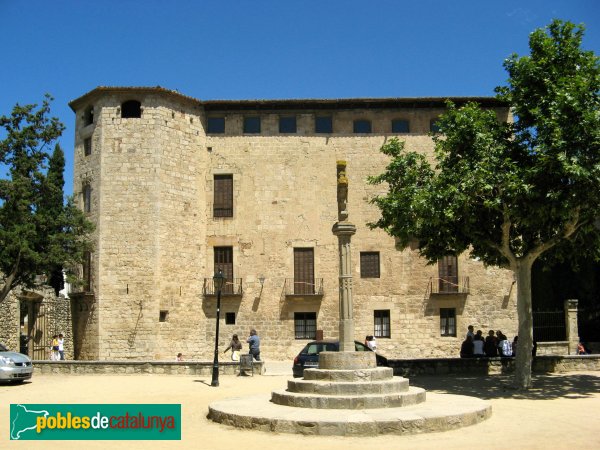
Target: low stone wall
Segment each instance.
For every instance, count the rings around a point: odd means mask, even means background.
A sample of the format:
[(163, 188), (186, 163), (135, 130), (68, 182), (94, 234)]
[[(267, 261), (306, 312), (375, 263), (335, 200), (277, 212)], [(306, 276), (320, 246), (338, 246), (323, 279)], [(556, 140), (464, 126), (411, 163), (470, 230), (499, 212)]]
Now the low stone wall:
[[(394, 369), (394, 375), (409, 377), (420, 375), (488, 375), (513, 373), (515, 369), (515, 358), (494, 357), (496, 358), (450, 358), (428, 359), (396, 360), (388, 360), (389, 366)], [(583, 355), (581, 356), (538, 356), (533, 360), (532, 373), (554, 373), (576, 371), (600, 371), (600, 355)]]
[[(78, 375), (101, 374), (160, 374), (212, 376), (213, 362), (118, 361), (53, 361), (42, 360), (34, 362), (34, 373), (39, 374), (69, 374)], [(479, 376), (483, 375), (506, 374), (513, 373), (515, 368), (515, 358), (441, 358), (394, 360), (388, 360), (389, 367), (392, 367), (396, 376), (412, 377), (418, 375), (475, 375)], [(600, 371), (600, 354), (576, 356), (538, 356), (534, 359), (532, 369), (534, 373), (556, 373), (576, 371)], [(223, 375), (239, 375), (239, 364), (232, 362), (219, 362), (219, 373)], [(261, 375), (265, 370), (265, 362), (254, 362), (254, 374)]]
[[(128, 361), (53, 361), (41, 360), (33, 362), (34, 374), (80, 375), (101, 374), (120, 375), (129, 374), (133, 375), (142, 374), (162, 374), (208, 376), (212, 376), (213, 362), (206, 362)], [(219, 362), (219, 374), (226, 375), (237, 375), (240, 371), (240, 363), (230, 362)], [(253, 373), (259, 375), (263, 374), (263, 362), (253, 362)], [(251, 370), (246, 370), (246, 374), (250, 374)]]
[(569, 355), (569, 341), (556, 341), (552, 342), (537, 342), (537, 356), (562, 355)]

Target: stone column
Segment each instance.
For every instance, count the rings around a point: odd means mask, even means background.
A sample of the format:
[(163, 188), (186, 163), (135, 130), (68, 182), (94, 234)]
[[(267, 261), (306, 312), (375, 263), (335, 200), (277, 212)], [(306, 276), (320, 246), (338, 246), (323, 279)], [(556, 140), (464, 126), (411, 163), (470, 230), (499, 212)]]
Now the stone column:
[(338, 222), (333, 226), (332, 233), (338, 237), (339, 247), (339, 329), (340, 351), (350, 351), (354, 352), (354, 328), (353, 317), (351, 257), (351, 236), (356, 233), (356, 226), (347, 222)]
[(356, 233), (356, 227), (348, 221), (347, 195), (348, 193), (348, 179), (346, 175), (346, 161), (337, 161), (337, 192), (338, 214), (338, 222), (333, 225), (332, 232), (338, 237), (339, 259), (339, 329), (340, 351), (355, 352), (354, 343), (354, 334), (352, 290), (351, 236)]
[(579, 341), (578, 326), (577, 318), (578, 306), (578, 299), (569, 299), (564, 301), (564, 305), (566, 325), (566, 338), (568, 342), (570, 355), (577, 355), (577, 346)]

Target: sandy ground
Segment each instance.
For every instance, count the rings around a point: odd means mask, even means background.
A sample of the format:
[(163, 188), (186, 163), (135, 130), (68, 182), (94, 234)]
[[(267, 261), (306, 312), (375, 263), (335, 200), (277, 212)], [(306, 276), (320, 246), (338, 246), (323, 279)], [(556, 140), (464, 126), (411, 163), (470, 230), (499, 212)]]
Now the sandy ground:
[[(219, 388), (210, 387), (210, 377), (146, 375), (116, 376), (105, 375), (91, 376), (35, 376), (31, 382), (15, 386), (0, 385), (0, 448), (29, 449), (189, 449), (253, 449), (268, 450), (296, 448), (360, 450), (367, 449), (466, 449), (474, 447), (484, 450), (497, 449), (600, 449), (600, 373), (595, 372), (535, 377), (533, 389), (524, 395), (510, 388), (510, 379), (499, 376), (487, 377), (424, 377), (411, 379), (411, 384), (432, 391), (477, 396), (491, 401), (493, 409), (492, 418), (477, 425), (447, 432), (401, 436), (378, 436), (361, 438), (305, 436), (241, 430), (213, 423), (206, 419), (209, 403), (218, 399), (265, 393), (284, 387), (289, 376), (284, 375), (247, 377), (221, 376)], [(9, 441), (9, 407), (10, 403), (180, 403), (182, 407), (182, 441)]]

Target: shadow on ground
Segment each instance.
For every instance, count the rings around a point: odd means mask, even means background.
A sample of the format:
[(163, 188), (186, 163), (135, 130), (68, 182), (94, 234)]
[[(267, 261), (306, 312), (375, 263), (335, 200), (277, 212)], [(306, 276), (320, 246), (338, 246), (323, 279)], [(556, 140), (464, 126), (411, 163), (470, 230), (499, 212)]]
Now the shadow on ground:
[(577, 399), (589, 397), (600, 392), (600, 375), (580, 374), (554, 374), (550, 375), (534, 375), (532, 379), (532, 388), (526, 392), (515, 389), (513, 376), (496, 375), (488, 377), (464, 376), (456, 376), (452, 375), (431, 377), (419, 376), (410, 378), (410, 385), (424, 388), (428, 391), (473, 396), (484, 399), (508, 398), (534, 400), (546, 400), (556, 398), (568, 398)]

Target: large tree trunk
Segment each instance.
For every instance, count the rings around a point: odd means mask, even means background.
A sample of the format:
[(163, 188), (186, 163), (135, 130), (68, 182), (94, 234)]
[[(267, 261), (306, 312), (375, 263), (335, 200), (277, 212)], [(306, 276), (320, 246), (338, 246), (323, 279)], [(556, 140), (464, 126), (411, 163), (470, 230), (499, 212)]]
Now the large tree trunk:
[(518, 338), (516, 362), (515, 383), (517, 388), (525, 390), (531, 387), (532, 352), (533, 344), (533, 323), (532, 308), (531, 275), (533, 262), (528, 259), (518, 260), (515, 270), (517, 285)]

